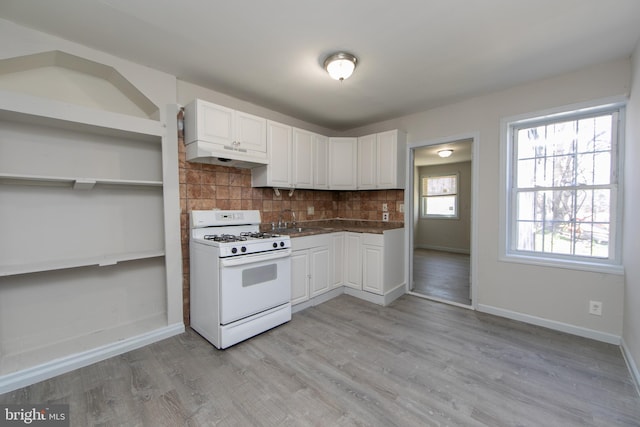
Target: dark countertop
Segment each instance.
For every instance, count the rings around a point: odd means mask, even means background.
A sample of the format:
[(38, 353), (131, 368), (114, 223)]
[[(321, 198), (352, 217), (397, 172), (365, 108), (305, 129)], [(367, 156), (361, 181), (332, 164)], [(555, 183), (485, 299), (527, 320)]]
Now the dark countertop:
[(286, 229), (280, 229), (272, 230), (271, 224), (261, 224), (261, 230), (266, 232), (273, 231), (282, 234), (286, 234), (293, 238), (314, 235), (345, 231), (361, 233), (382, 234), (386, 230), (404, 228), (404, 222), (387, 222), (371, 220), (343, 219), (335, 218), (337, 219), (304, 221), (297, 222), (295, 228), (290, 226)]

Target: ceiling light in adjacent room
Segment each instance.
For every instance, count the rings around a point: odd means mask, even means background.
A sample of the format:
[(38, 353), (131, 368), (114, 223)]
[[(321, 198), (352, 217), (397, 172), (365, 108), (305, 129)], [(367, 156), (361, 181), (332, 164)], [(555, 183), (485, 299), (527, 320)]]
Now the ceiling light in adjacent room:
[(324, 67), (333, 79), (341, 81), (350, 77), (354, 70), (358, 59), (354, 55), (347, 53), (341, 52), (330, 55), (324, 62)]
[(453, 152), (453, 150), (449, 149), (445, 149), (437, 152), (438, 155), (442, 158), (446, 158), (451, 156)]

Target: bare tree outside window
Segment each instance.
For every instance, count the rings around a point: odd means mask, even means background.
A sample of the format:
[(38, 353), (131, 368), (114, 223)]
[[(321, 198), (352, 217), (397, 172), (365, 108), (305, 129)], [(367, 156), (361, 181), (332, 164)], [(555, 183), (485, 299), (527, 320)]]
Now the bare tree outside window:
[(544, 122), (533, 126), (514, 127), (513, 137), (514, 159), (512, 186), (513, 205), (515, 209), (514, 232), (516, 250), (521, 251), (600, 258), (610, 258), (610, 242), (613, 212), (615, 208), (616, 172), (616, 139), (617, 111), (592, 116)]

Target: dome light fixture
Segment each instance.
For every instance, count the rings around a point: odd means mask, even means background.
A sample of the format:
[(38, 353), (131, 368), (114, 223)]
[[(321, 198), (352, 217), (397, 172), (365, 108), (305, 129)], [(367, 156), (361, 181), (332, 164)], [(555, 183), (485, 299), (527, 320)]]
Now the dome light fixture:
[(442, 158), (447, 158), (451, 156), (453, 152), (453, 150), (451, 149), (445, 149), (437, 152), (438, 155)]
[(332, 79), (343, 81), (351, 76), (356, 66), (357, 59), (353, 54), (342, 52), (338, 52), (327, 57), (324, 63), (324, 67)]

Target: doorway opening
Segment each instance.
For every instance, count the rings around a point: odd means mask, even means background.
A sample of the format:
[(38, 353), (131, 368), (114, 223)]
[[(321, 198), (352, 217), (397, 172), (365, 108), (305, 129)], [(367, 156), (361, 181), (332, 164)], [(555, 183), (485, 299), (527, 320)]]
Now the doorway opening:
[[(458, 137), (409, 145), (409, 181), (412, 185), (407, 193), (407, 201), (408, 247), (409, 270), (408, 292), (414, 295), (467, 308), (474, 308), (474, 290), (473, 282), (475, 261), (474, 240), (476, 171), (474, 158), (476, 135)], [(443, 156), (443, 151), (449, 151), (448, 156)]]

